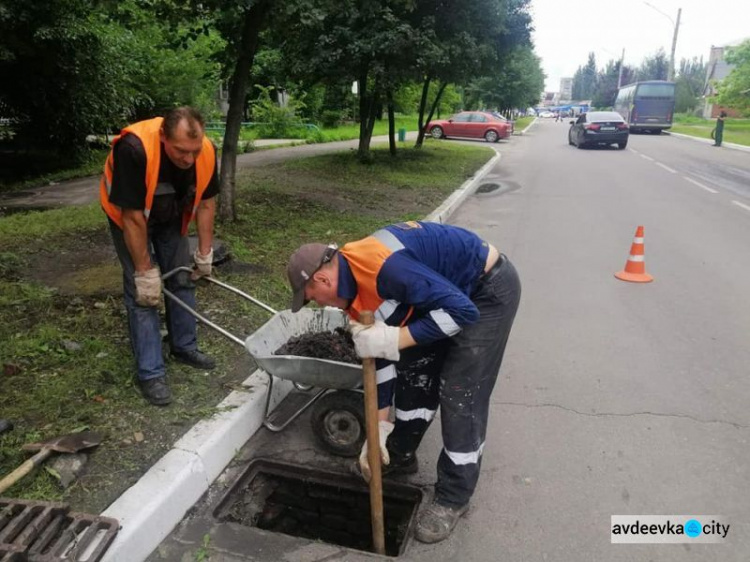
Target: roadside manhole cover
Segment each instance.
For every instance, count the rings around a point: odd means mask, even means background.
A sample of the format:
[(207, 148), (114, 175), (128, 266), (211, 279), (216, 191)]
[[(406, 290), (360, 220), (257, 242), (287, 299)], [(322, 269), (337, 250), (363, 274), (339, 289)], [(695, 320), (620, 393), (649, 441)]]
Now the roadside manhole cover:
[[(374, 553), (372, 542), (369, 491), (360, 479), (348, 475), (318, 471), (304, 467), (267, 461), (255, 461), (249, 467), (225, 495), (213, 515), (220, 520), (265, 530)], [(420, 488), (385, 480), (383, 493), (386, 555), (396, 557), (404, 553), (423, 494)]]
[(484, 183), (477, 188), (476, 193), (489, 193), (498, 189), (502, 186), (497, 183)]

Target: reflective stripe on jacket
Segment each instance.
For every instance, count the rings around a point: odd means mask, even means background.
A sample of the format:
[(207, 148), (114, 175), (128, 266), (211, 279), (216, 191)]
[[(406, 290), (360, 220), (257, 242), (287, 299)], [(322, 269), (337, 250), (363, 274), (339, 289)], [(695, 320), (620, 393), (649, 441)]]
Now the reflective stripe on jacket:
[[(117, 143), (127, 134), (133, 134), (142, 142), (146, 156), (146, 195), (145, 206), (143, 212), (148, 220), (157, 188), (160, 167), (161, 149), (160, 131), (163, 121), (162, 116), (148, 120), (140, 121), (122, 129), (121, 133), (112, 141), (112, 148), (106, 160), (100, 184), (100, 203), (107, 216), (122, 229), (122, 208), (109, 202), (114, 168), (114, 149)], [(210, 141), (204, 136), (202, 149), (195, 162), (196, 178), (196, 193), (192, 206), (184, 210), (181, 233), (184, 237), (187, 233), (189, 224), (194, 217), (203, 195), (215, 172), (216, 159), (214, 147)]]

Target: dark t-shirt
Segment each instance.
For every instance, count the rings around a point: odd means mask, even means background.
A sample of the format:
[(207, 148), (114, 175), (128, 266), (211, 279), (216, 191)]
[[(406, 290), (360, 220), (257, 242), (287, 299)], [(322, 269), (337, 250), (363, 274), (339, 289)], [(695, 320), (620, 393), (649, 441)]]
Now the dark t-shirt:
[[(114, 149), (114, 167), (111, 191), (109, 198), (110, 202), (122, 208), (131, 209), (144, 209), (147, 190), (146, 185), (146, 155), (141, 139), (129, 133), (117, 143)], [(180, 215), (185, 207), (193, 205), (196, 179), (195, 165), (185, 171), (173, 164), (166, 154), (162, 143), (157, 190), (149, 217), (149, 224), (158, 224), (168, 222)], [(202, 196), (203, 201), (219, 194), (218, 166), (215, 165), (214, 174)]]

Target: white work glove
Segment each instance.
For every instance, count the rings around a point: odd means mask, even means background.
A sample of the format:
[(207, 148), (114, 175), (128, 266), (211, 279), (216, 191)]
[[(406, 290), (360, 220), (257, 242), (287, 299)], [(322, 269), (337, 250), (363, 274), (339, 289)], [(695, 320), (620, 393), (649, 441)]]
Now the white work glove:
[(159, 267), (153, 267), (144, 272), (135, 272), (134, 277), (136, 292), (136, 303), (141, 306), (152, 307), (158, 306), (162, 288), (162, 284)]
[[(394, 424), (388, 421), (380, 421), (378, 426), (379, 432), (379, 442), (381, 461), (381, 465), (389, 465), (390, 461), (390, 457), (386, 447), (386, 442), (387, 438), (394, 428)], [(362, 475), (365, 481), (369, 483), (371, 476), (371, 469), (369, 463), (367, 448), (368, 446), (367, 440), (365, 440), (359, 458), (359, 462)]]
[(350, 329), (357, 354), (362, 358), (377, 358), (386, 359), (392, 361), (398, 361), (400, 357), (399, 346), (399, 333), (400, 329), (397, 327), (388, 326), (380, 320), (371, 325), (365, 325), (355, 321), (350, 321)]
[(205, 276), (210, 276), (212, 272), (213, 254), (213, 248), (210, 249), (208, 254), (204, 255), (200, 253), (200, 249), (196, 248), (193, 257), (195, 264), (195, 268), (191, 275), (191, 279), (194, 281)]

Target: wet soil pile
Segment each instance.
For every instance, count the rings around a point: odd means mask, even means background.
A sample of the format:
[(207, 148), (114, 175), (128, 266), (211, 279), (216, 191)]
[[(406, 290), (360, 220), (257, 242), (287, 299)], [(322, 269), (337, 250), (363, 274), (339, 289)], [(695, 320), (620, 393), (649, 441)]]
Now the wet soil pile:
[(342, 328), (336, 328), (334, 332), (320, 332), (304, 334), (290, 338), (287, 342), (273, 353), (277, 355), (290, 355), (339, 361), (347, 363), (360, 364), (361, 360), (356, 353), (351, 335), (348, 331)]

